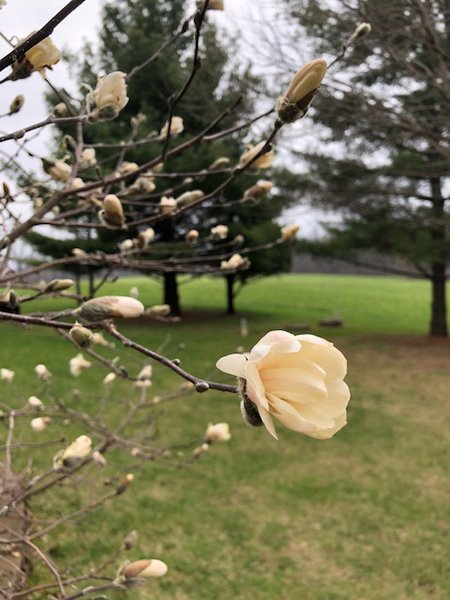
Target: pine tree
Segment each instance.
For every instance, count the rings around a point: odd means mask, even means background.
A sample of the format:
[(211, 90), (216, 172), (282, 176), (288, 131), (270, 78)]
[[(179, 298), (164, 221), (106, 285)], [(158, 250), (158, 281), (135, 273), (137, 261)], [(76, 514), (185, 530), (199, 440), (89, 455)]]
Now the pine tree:
[[(87, 83), (94, 87), (98, 73), (118, 70), (128, 73), (159, 49), (162, 43), (172, 37), (179, 28), (184, 15), (185, 2), (178, 0), (168, 3), (155, 0), (121, 0), (105, 4), (98, 52), (89, 51), (89, 59), (80, 68), (80, 82)], [(117, 119), (86, 127), (85, 143), (114, 143), (130, 136), (130, 120), (140, 113), (145, 115), (145, 122), (140, 123), (139, 138), (160, 130), (167, 118), (168, 107), (167, 100), (181, 88), (192, 67), (192, 35), (188, 32), (147, 68), (142, 69), (130, 82), (128, 92), (130, 100)], [(177, 108), (176, 114), (184, 119), (186, 130), (182, 135), (198, 132), (234, 103), (239, 96), (245, 94), (246, 100), (241, 102), (238, 112), (234, 112), (220, 122), (220, 128), (224, 129), (244, 120), (252, 113), (252, 98), (248, 96), (248, 83), (255, 83), (248, 69), (230, 63), (230, 48), (219, 42), (219, 32), (209, 21), (204, 28), (200, 56), (202, 65), (196, 76), (195, 81)], [(172, 242), (181, 242), (185, 233), (195, 227), (204, 235), (218, 222), (227, 222), (235, 236), (245, 230), (250, 240), (254, 237), (260, 238), (261, 225), (269, 223), (282, 212), (284, 204), (281, 197), (262, 200), (257, 207), (232, 202), (242, 198), (244, 190), (254, 184), (257, 176), (245, 174), (229, 187), (225, 204), (232, 204), (231, 208), (220, 208), (216, 202), (213, 208), (204, 207), (190, 212), (182, 219), (166, 219), (156, 227), (158, 240), (167, 243), (168, 253), (173, 249)], [(206, 169), (219, 157), (228, 157), (231, 166), (237, 163), (243, 149), (238, 135), (210, 144), (203, 144), (185, 153), (180, 157), (167, 160), (164, 166), (164, 172), (190, 173)], [(262, 267), (256, 271), (261, 274), (281, 271), (290, 263), (290, 248), (282, 247), (251, 259)], [(176, 273), (164, 273), (164, 302), (170, 304), (174, 314), (179, 314), (180, 310)], [(141, 164), (157, 156), (161, 150), (161, 144), (149, 143), (127, 151), (126, 160)], [(30, 236), (29, 240), (46, 255), (55, 256), (55, 241), (47, 245), (42, 237)], [(222, 174), (204, 177), (200, 184), (205, 193), (212, 191), (221, 180)], [(103, 251), (121, 239), (109, 234), (107, 240), (99, 234), (99, 246)], [(262, 228), (270, 237), (266, 241), (279, 238), (279, 227)], [(98, 162), (111, 155), (110, 151), (97, 149)], [(158, 182), (157, 193), (162, 194), (164, 182)], [(69, 127), (65, 127), (62, 133), (73, 133)], [(229, 313), (235, 308), (229, 304)], [(136, 216), (140, 209), (135, 206)], [(180, 184), (180, 179), (172, 185)]]
[(446, 282), (450, 251), (449, 234), (449, 209), (450, 151), (448, 140), (450, 121), (450, 7), (448, 0), (376, 0), (327, 3), (321, 0), (312, 0), (302, 3), (286, 0), (286, 4), (302, 33), (313, 41), (317, 52), (336, 54), (336, 50), (361, 21), (371, 23), (371, 34), (357, 38), (355, 44), (331, 70), (310, 113), (316, 123), (322, 125), (318, 152), (301, 154), (308, 164), (308, 175), (299, 182), (299, 189), (315, 204), (340, 211), (343, 217), (342, 226), (333, 228), (329, 246), (343, 255), (368, 248), (406, 259), (432, 283), (432, 306), (429, 334), (447, 336)]

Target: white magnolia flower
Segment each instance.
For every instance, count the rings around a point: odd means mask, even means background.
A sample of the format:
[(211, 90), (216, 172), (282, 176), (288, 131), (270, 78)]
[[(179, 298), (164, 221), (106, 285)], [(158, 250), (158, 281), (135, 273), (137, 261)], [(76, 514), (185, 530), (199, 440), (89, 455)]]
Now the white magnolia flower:
[(153, 370), (151, 365), (145, 365), (139, 373), (137, 377), (139, 379), (135, 382), (135, 386), (139, 388), (143, 388), (151, 386), (151, 381), (150, 381), (152, 374)]
[(220, 224), (216, 226), (211, 228), (210, 233), (212, 239), (216, 241), (218, 241), (226, 239), (228, 235), (229, 230), (227, 226)]
[(12, 382), (13, 379), (15, 375), (15, 372), (9, 369), (5, 368), (1, 368), (0, 371), (0, 380), (2, 380), (9, 383)]
[(283, 227), (281, 231), (281, 240), (284, 241), (288, 241), (294, 239), (295, 239), (296, 235), (300, 229), (299, 225), (294, 224)]
[(48, 167), (48, 173), (54, 180), (59, 181), (66, 181), (69, 177), (71, 173), (72, 167), (61, 159), (57, 159), (52, 165)]
[[(171, 120), (170, 135), (174, 136), (178, 135), (183, 132), (184, 128), (183, 118), (177, 116), (173, 116)], [(161, 138), (165, 138), (168, 132), (169, 126), (168, 122), (166, 122), (161, 130), (160, 134)]]
[(240, 269), (246, 269), (250, 267), (250, 262), (248, 258), (244, 257), (237, 253), (231, 256), (228, 260), (221, 261), (221, 269), (227, 271), (234, 271)]
[(228, 441), (232, 438), (229, 430), (229, 425), (226, 423), (219, 423), (215, 424), (209, 423), (205, 433), (205, 437), (210, 441), (214, 442), (219, 441)]
[(87, 99), (89, 107), (91, 111), (91, 120), (106, 119), (112, 119), (116, 118), (121, 110), (125, 107), (129, 100), (127, 96), (126, 74), (120, 71), (116, 71), (99, 78), (95, 89), (89, 94)]
[(70, 358), (69, 364), (70, 372), (72, 376), (79, 376), (84, 369), (91, 367), (91, 362), (87, 361), (84, 357), (82, 353), (80, 353), (71, 359)]
[[(248, 168), (251, 171), (261, 169), (266, 169), (271, 167), (273, 162), (274, 157), (274, 153), (273, 149), (268, 149), (265, 153), (258, 157)], [(241, 155), (239, 164), (242, 168), (249, 163), (263, 148), (266, 142), (262, 141), (255, 146), (251, 144), (247, 144), (247, 150)]]
[(27, 401), (27, 404), (31, 407), (33, 408), (40, 409), (40, 410), (44, 408), (44, 406), (42, 402), (38, 397), (34, 396), (30, 396)]
[(105, 376), (103, 380), (103, 384), (106, 386), (110, 385), (116, 378), (116, 374), (114, 372), (110, 372)]
[(81, 165), (80, 163), (81, 168), (87, 168), (95, 165), (97, 161), (96, 160), (96, 153), (95, 148), (86, 148), (82, 151), (81, 156)]
[(44, 364), (39, 364), (34, 367), (35, 372), (39, 379), (46, 381), (51, 377), (51, 373), (50, 372)]
[[(61, 59), (61, 52), (54, 44), (50, 37), (46, 37), (25, 53), (25, 58), (32, 67), (32, 71), (44, 71), (46, 67), (50, 69), (54, 65)], [(18, 46), (36, 32), (32, 32), (28, 38), (20, 39), (17, 44)]]
[(242, 407), (244, 417), (249, 424), (258, 425), (264, 424), (270, 433), (277, 438), (272, 418), (274, 417), (290, 429), (318, 439), (329, 439), (346, 424), (346, 409), (350, 396), (349, 388), (343, 380), (347, 370), (347, 363), (343, 354), (328, 341), (313, 335), (293, 335), (285, 331), (272, 331), (263, 337), (253, 348), (247, 357), (241, 354), (232, 354), (219, 359), (216, 366), (224, 372), (235, 375), (241, 379)]
[(90, 437), (85, 435), (80, 436), (65, 449), (56, 454), (53, 460), (53, 466), (55, 469), (68, 468), (72, 468), (81, 463), (81, 461), (89, 455), (92, 449), (92, 441)]
[(162, 214), (166, 214), (167, 215), (171, 214), (176, 210), (177, 206), (177, 202), (173, 197), (169, 197), (163, 196), (160, 201), (160, 210)]
[(50, 421), (50, 417), (37, 417), (33, 419), (32, 419), (30, 423), (31, 428), (36, 432), (40, 432), (44, 430), (47, 426)]

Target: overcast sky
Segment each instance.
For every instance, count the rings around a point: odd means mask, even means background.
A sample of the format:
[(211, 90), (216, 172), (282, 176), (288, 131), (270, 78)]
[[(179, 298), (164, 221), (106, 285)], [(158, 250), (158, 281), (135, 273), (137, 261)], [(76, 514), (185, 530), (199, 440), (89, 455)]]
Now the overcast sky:
[[(289, 26), (277, 13), (276, 4), (273, 0), (225, 0), (226, 11), (210, 13), (209, 18), (214, 19), (219, 27), (224, 27), (238, 33), (246, 43), (248, 58), (256, 55), (253, 48), (260, 35), (275, 35)], [(23, 38), (41, 27), (66, 4), (68, 0), (8, 0), (7, 5), (0, 12), (0, 33), (14, 43), (16, 38)], [(30, 78), (16, 82), (8, 82), (2, 85), (2, 91), (0, 103), (0, 114), (6, 113), (13, 98), (19, 93), (25, 95), (25, 105), (19, 114), (0, 120), (0, 130), (7, 132), (16, 130), (45, 118), (48, 114), (43, 95), (49, 88), (38, 73), (34, 73)], [(101, 9), (106, 0), (87, 0), (57, 27), (52, 35), (53, 42), (62, 50), (66, 49), (73, 53), (82, 48), (87, 39), (95, 41), (101, 22)], [(303, 226), (304, 232), (313, 235), (320, 231), (317, 222), (324, 216), (301, 207), (290, 211), (284, 220), (297, 222)], [(71, 75), (65, 63), (59, 63), (47, 76), (53, 84), (70, 90), (73, 86)], [(47, 156), (51, 130), (47, 128), (30, 145), (30, 149), (40, 156)], [(299, 61), (309, 60), (310, 56), (300, 56), (298, 48), (292, 48), (292, 74), (300, 66)], [(0, 50), (3, 56), (11, 48), (4, 39), (0, 39)], [(10, 151), (15, 147), (13, 142), (7, 146), (2, 144), (2, 150)], [(186, 4), (189, 10), (196, 4), (192, 1)], [(291, 76), (287, 72), (286, 80)], [(33, 162), (27, 161), (31, 167)], [(290, 52), (288, 47), (284, 52)], [(307, 53), (303, 46), (299, 45)]]

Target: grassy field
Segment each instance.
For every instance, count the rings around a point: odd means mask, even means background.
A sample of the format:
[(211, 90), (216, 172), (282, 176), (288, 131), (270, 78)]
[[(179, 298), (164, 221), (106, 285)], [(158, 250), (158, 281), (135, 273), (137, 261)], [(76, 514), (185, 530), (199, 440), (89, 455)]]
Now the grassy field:
[[(228, 444), (217, 445), (188, 470), (149, 462), (137, 475), (129, 491), (105, 508), (45, 541), (45, 548), (55, 560), (71, 555), (71, 568), (75, 574), (81, 565), (97, 564), (118, 547), (125, 533), (136, 528), (140, 533), (138, 545), (128, 558), (159, 557), (169, 563), (169, 575), (128, 597), (145, 600), (373, 600), (448, 599), (450, 595), (450, 484), (448, 476), (450, 441), (450, 344), (425, 337), (429, 315), (429, 287), (425, 282), (386, 278), (334, 276), (285, 276), (258, 281), (245, 287), (237, 300), (239, 316), (224, 316), (224, 291), (222, 281), (201, 280), (181, 285), (185, 317), (179, 324), (125, 324), (123, 329), (130, 337), (155, 349), (161, 346), (170, 357), (180, 357), (185, 368), (202, 377), (232, 382), (213, 368), (217, 358), (243, 345), (248, 349), (266, 331), (308, 322), (312, 332), (332, 340), (349, 357), (349, 382), (352, 392), (348, 426), (331, 440), (320, 442), (279, 428), (279, 443), (261, 429), (249, 429), (242, 423), (236, 398), (226, 394), (193, 395), (154, 411), (160, 415), (155, 444), (199, 438), (209, 421), (228, 421), (233, 437)], [(54, 333), (36, 328), (29, 332), (9, 324), (1, 324), (0, 367), (15, 368), (16, 378), (13, 384), (0, 383), (1, 398), (20, 404), (32, 393), (50, 402), (42, 383), (37, 384), (31, 368), (41, 361), (54, 373), (52, 391), (89, 412), (98, 402), (104, 368), (91, 369), (74, 381), (68, 373), (67, 360), (77, 352)], [(38, 499), (32, 509), (50, 519), (67, 505), (76, 511), (83, 502), (105, 492), (102, 481), (118, 473), (125, 459), (114, 452), (96, 485), (86, 490), (82, 486), (68, 487)], [(136, 284), (146, 305), (160, 301), (159, 285), (140, 278), (104, 287), (104, 293), (125, 293)], [(129, 384), (116, 381), (105, 418), (114, 419), (122, 401), (130, 397)], [(156, 367), (152, 395), (175, 388), (180, 382), (161, 367)], [(338, 312), (345, 322), (341, 329), (320, 328), (315, 323)], [(33, 434), (32, 440), (57, 439), (62, 430), (50, 426), (44, 434)], [(34, 452), (35, 464), (47, 464), (56, 450)], [(127, 351), (123, 361), (138, 370), (143, 360)], [(69, 425), (63, 433), (68, 437), (85, 433), (80, 425)], [(248, 319), (249, 337), (240, 337), (240, 317)], [(30, 439), (26, 420), (18, 426), (18, 434)], [(71, 393), (74, 387), (81, 391), (78, 398)], [(104, 354), (114, 356), (117, 348)]]

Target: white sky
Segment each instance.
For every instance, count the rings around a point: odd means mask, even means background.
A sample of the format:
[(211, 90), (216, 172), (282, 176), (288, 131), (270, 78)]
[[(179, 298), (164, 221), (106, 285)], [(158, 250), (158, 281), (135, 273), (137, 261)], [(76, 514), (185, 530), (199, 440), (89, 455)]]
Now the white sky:
[[(261, 67), (266, 64), (265, 57), (259, 57), (254, 44), (261, 35), (274, 39), (290, 25), (278, 15), (275, 0), (225, 0), (226, 8), (224, 12), (210, 12), (208, 18), (214, 19), (217, 24), (239, 34), (245, 45), (244, 57), (254, 60), (257, 69), (259, 58)], [(0, 103), (0, 114), (6, 113), (13, 98), (19, 93), (25, 95), (25, 105), (19, 114), (0, 120), (0, 130), (7, 132), (14, 131), (45, 118), (48, 114), (44, 100), (44, 94), (49, 88), (36, 72), (28, 79), (2, 84), (2, 91)], [(8, 39), (25, 37), (33, 31), (38, 29), (67, 4), (66, 0), (9, 0), (7, 4), (0, 12), (0, 32)], [(51, 37), (56, 45), (64, 52), (65, 48), (73, 53), (82, 48), (86, 40), (95, 40), (100, 23), (101, 8), (105, 0), (87, 0), (57, 27)], [(314, 236), (322, 231), (317, 221), (323, 218), (323, 214), (300, 207), (288, 212), (283, 220), (287, 222), (296, 222), (302, 226), (304, 234)], [(280, 55), (272, 58), (275, 62), (289, 54), (292, 61), (292, 74), (305, 61), (311, 58), (308, 54), (308, 49), (299, 44), (299, 48), (284, 47), (280, 49)], [(56, 87), (72, 88), (72, 79), (65, 63), (59, 63), (47, 76)], [(48, 145), (51, 133), (48, 127), (29, 146), (32, 151), (41, 156), (48, 156)], [(11, 48), (5, 40), (0, 39), (0, 53), (4, 56)], [(16, 148), (15, 143), (2, 144), (1, 150), (9, 152)], [(187, 9), (191, 9), (196, 4), (192, 1), (187, 3)], [(290, 78), (291, 74), (287, 73), (281, 89)], [(10, 72), (8, 68), (0, 75), (5, 76)], [(30, 167), (34, 162), (28, 159), (27, 163)], [(281, 151), (279, 156), (286, 157), (286, 153)], [(39, 169), (39, 163), (34, 163)]]

